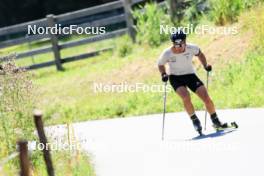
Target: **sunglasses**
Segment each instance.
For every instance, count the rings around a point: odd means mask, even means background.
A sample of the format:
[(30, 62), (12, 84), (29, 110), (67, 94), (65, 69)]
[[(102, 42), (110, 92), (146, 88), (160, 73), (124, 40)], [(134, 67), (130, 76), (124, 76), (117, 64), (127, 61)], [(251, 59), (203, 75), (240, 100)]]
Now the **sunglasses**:
[(184, 47), (182, 46), (186, 43), (183, 42), (181, 43), (173, 43), (175, 48), (179, 48)]
[(179, 39), (180, 40), (176, 40), (173, 42), (174, 46), (174, 47), (178, 48), (182, 47), (185, 43), (183, 40)]

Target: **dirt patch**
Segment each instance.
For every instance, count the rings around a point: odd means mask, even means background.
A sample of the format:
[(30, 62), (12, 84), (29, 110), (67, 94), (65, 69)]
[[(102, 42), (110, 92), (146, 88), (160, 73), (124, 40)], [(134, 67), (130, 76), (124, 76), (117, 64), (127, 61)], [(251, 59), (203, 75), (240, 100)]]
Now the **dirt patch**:
[(206, 54), (208, 61), (209, 62), (220, 67), (224, 66), (232, 60), (233, 61), (241, 61), (245, 56), (246, 52), (250, 46), (251, 41), (250, 43), (249, 39), (254, 35), (250, 32), (241, 32), (241, 34), (233, 35), (229, 35), (227, 36), (223, 35), (219, 36), (215, 36), (213, 41), (204, 49), (204, 53)]

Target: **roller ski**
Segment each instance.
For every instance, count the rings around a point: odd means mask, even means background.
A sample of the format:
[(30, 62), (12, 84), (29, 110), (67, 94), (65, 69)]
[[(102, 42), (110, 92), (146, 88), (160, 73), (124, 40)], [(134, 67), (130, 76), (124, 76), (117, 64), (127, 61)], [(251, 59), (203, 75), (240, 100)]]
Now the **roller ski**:
[(229, 129), (237, 129), (238, 127), (237, 123), (235, 122), (231, 122), (229, 125), (228, 123), (224, 123), (220, 122), (220, 120), (216, 117), (214, 118), (212, 118), (213, 127), (217, 132), (219, 131), (223, 131)]
[(213, 125), (214, 128), (217, 132), (231, 129), (237, 129), (238, 127), (237, 123), (235, 122), (234, 122), (229, 123), (231, 124), (225, 123), (221, 126), (215, 126)]

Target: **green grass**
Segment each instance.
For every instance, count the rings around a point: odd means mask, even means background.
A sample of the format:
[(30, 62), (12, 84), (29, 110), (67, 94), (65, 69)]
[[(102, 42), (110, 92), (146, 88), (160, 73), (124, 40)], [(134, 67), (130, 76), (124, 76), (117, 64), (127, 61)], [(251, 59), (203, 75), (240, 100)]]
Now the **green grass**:
[(264, 57), (258, 54), (251, 53), (247, 57), (247, 59), (238, 64), (230, 65), (226, 68), (221, 73), (217, 73), (213, 78), (212, 83), (211, 94), (213, 97), (215, 102), (219, 108), (236, 108), (257, 107), (264, 107), (264, 95), (263, 91), (264, 85), (263, 86), (264, 78), (261, 73), (264, 67), (263, 60), (264, 62)]
[(263, 2), (263, 0), (209, 0), (211, 7), (210, 15), (213, 21), (218, 25), (225, 25), (229, 23), (233, 23), (237, 21), (240, 14), (242, 12), (245, 10), (247, 10)]
[[(62, 151), (57, 151), (52, 153), (53, 164), (55, 175), (60, 176), (70, 175), (73, 176), (85, 175), (86, 176), (95, 176), (95, 173), (90, 162), (88, 157), (83, 153), (80, 154), (78, 158), (77, 158), (68, 152)], [(44, 164), (44, 160), (40, 151), (36, 152), (38, 153), (32, 153), (34, 154), (30, 157), (30, 161), (33, 166), (31, 170), (34, 176), (48, 176), (45, 163)], [(19, 165), (18, 157), (13, 159), (4, 165), (3, 170), (0, 171), (0, 175), (17, 175), (19, 172), (17, 165)]]
[[(83, 45), (77, 46), (73, 48), (69, 48), (61, 50), (61, 57), (62, 59), (68, 57), (77, 55), (81, 54), (95, 51), (99, 49), (101, 49), (115, 45), (115, 41), (112, 39), (111, 39), (103, 41), (89, 44), (90, 45)], [(27, 66), (31, 65), (45, 62), (54, 60), (54, 57), (52, 52), (48, 52), (50, 53), (46, 53), (37, 55), (30, 57), (22, 58), (17, 60), (17, 65), (20, 66)], [(35, 48), (40, 44), (33, 44), (31, 49), (30, 47), (26, 45), (22, 45), (14, 47), (9, 48), (1, 51), (0, 54), (3, 55), (5, 55), (9, 53), (15, 53), (13, 52), (20, 53)], [(43, 46), (49, 46), (48, 43)], [(53, 69), (55, 69), (55, 66), (52, 66)]]
[[(0, 80), (1, 90), (0, 94), (1, 98), (0, 105), (0, 116), (1, 120), (0, 127), (0, 138), (2, 139), (0, 142), (0, 155), (1, 161), (12, 153), (13, 153), (17, 150), (16, 141), (23, 139), (29, 141), (39, 141), (35, 133), (34, 134), (35, 129), (32, 114), (36, 98), (35, 89), (32, 85), (32, 77), (30, 73), (21, 71), (14, 73), (15, 66), (13, 62), (3, 63), (3, 72), (2, 70)], [(87, 175), (94, 176), (91, 164), (88, 162), (88, 158), (83, 154), (79, 155), (78, 159), (72, 159), (71, 153), (68, 151), (53, 151), (52, 153), (53, 161), (57, 175), (63, 175), (67, 174), (76, 175)], [(32, 167), (35, 173), (34, 175), (46, 175), (45, 167), (42, 154), (40, 151), (34, 151), (30, 156), (30, 160), (32, 163)], [(3, 170), (0, 170), (0, 175), (16, 175), (19, 171), (19, 165), (18, 156), (4, 165)], [(69, 161), (69, 164), (60, 164)], [(57, 162), (62, 161), (64, 162)]]
[[(91, 176), (95, 176), (95, 174), (91, 164), (90, 163), (88, 158), (85, 153), (81, 153), (79, 157), (77, 158), (68, 152), (58, 151), (54, 152), (52, 152), (52, 156), (54, 167), (55, 175), (60, 176), (70, 175), (74, 176), (83, 175)], [(42, 158), (40, 159), (42, 160), (38, 160), (38, 162), (33, 164), (36, 166), (33, 171), (34, 175), (41, 176), (45, 176), (49, 175), (47, 173), (45, 164)]]

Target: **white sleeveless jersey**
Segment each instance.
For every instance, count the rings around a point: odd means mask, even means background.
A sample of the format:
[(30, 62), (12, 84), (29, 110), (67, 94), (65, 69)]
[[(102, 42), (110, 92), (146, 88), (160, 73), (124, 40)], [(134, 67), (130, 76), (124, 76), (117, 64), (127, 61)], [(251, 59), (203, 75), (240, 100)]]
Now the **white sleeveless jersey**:
[(191, 44), (186, 44), (186, 47), (184, 52), (179, 54), (176, 54), (172, 52), (171, 47), (164, 50), (162, 54), (160, 56), (158, 60), (158, 65), (165, 65), (167, 62), (169, 66), (169, 74), (172, 75), (180, 75), (191, 74), (195, 73), (195, 70), (192, 63), (192, 59), (194, 55), (198, 55), (200, 51), (199, 47), (197, 45)]

